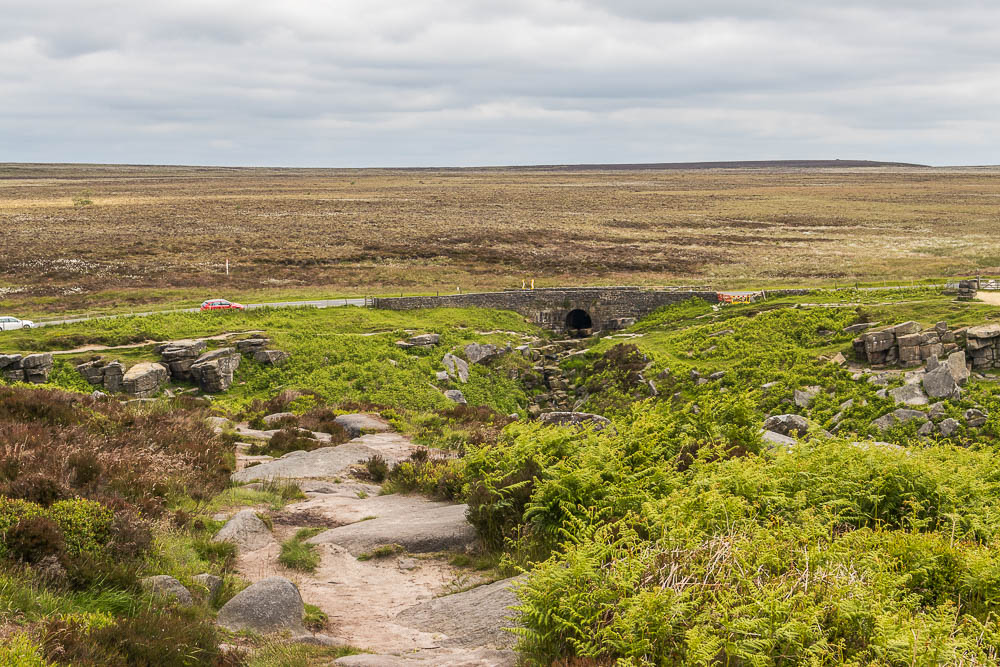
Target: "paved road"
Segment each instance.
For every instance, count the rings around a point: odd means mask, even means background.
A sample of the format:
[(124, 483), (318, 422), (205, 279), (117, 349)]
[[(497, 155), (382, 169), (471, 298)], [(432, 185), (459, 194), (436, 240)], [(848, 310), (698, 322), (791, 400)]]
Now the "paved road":
[[(266, 307), (277, 308), (300, 307), (312, 307), (321, 308), (351, 306), (365, 306), (365, 298), (344, 298), (338, 299), (303, 301), (294, 301), (248, 304), (246, 308), (252, 310)], [(125, 316), (143, 316), (157, 314), (191, 312), (199, 312), (199, 308), (180, 309), (140, 312), (88, 317), (86, 316), (54, 320), (37, 321), (37, 326), (47, 326), (80, 322), (102, 319), (112, 319)]]

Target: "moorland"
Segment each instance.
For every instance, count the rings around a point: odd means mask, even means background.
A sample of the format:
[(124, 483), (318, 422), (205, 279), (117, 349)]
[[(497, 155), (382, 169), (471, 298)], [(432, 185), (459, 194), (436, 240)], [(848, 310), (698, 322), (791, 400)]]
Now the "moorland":
[(1000, 243), (991, 222), (1000, 188), (995, 170), (904, 167), (659, 170), (539, 169), (430, 170), (324, 170), (58, 165), (0, 165), (0, 305), (27, 315), (194, 305), (215, 294), (249, 302), (352, 295), (477, 291), (520, 287), (523, 280), (535, 280), (537, 286), (620, 284), (698, 284), (727, 289), (913, 280), (1000, 271)]

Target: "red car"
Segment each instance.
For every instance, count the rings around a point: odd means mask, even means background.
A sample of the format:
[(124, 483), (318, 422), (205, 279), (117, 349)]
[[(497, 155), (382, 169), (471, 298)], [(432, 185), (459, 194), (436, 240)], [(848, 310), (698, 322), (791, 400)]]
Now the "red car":
[(202, 303), (200, 309), (202, 311), (225, 310), (245, 310), (246, 306), (242, 304), (236, 303), (223, 299), (210, 299)]

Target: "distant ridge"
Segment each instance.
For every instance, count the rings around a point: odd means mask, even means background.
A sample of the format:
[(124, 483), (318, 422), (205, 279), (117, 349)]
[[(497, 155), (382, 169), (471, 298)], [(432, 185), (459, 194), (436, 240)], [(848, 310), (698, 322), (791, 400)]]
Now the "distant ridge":
[(606, 164), (542, 165), (500, 167), (504, 169), (525, 170), (552, 170), (556, 171), (603, 170), (687, 170), (710, 169), (753, 169), (776, 168), (825, 168), (842, 167), (846, 168), (865, 167), (929, 167), (929, 165), (911, 163), (862, 160), (787, 160), (741, 161), (690, 162), (660, 163)]

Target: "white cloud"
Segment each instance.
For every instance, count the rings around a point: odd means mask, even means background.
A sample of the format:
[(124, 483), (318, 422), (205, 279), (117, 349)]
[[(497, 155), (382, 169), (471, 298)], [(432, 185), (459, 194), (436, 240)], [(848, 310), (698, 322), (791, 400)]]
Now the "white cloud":
[(977, 1), (888, 0), (831, 2), (707, 0), (701, 3), (633, 0), (463, 0), (368, 0), (364, 2), (301, 0), (151, 0), (147, 2), (39, 0), (28, 3), (0, 0), (0, 161), (105, 161), (343, 166), (598, 162), (851, 157), (945, 163), (995, 163), (999, 138), (1000, 68), (995, 45), (1000, 42), (1000, 7)]

